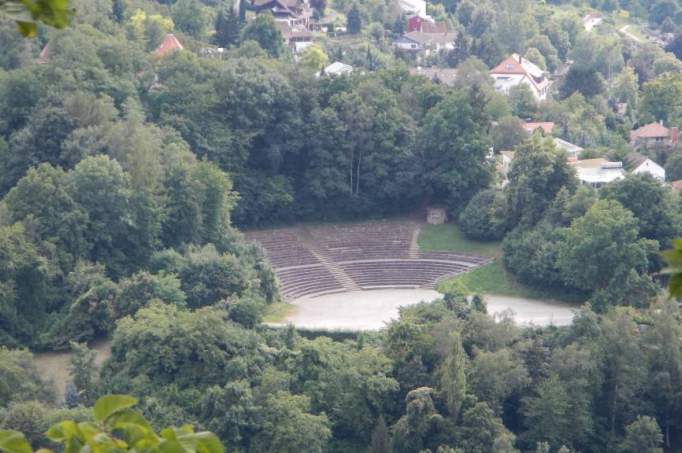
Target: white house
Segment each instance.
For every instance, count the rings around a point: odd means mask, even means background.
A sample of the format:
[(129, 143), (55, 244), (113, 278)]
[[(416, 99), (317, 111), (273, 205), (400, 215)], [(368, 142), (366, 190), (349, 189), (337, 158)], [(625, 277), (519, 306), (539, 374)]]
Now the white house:
[(583, 25), (588, 33), (594, 28), (600, 25), (603, 21), (601, 14), (597, 13), (589, 13), (582, 18)]
[(324, 75), (337, 76), (346, 75), (352, 73), (353, 69), (352, 65), (348, 65), (338, 61), (336, 61), (325, 67), (323, 71)]
[(417, 52), (423, 50), (422, 45), (417, 41), (404, 35), (399, 37), (392, 42), (392, 46), (397, 49), (402, 51)]
[(580, 153), (585, 149), (579, 146), (559, 138), (554, 138), (554, 142), (557, 147), (558, 148), (563, 150), (567, 153), (569, 157), (578, 157)]
[(403, 12), (405, 13), (418, 15), (422, 17), (428, 17), (426, 11), (426, 0), (399, 0), (399, 4)]
[(581, 183), (587, 185), (598, 188), (605, 184), (625, 178), (625, 173), (622, 162), (610, 162), (603, 158), (594, 158), (596, 159), (576, 160), (569, 160), (569, 163), (575, 168), (577, 176)]
[(400, 50), (418, 52), (424, 50), (428, 53), (430, 51), (452, 50), (455, 44), (455, 40), (457, 36), (455, 32), (447, 32), (429, 33), (418, 31), (412, 31), (393, 41), (393, 46)]
[(496, 90), (500, 92), (507, 93), (510, 88), (517, 86), (521, 84), (525, 84), (530, 88), (536, 99), (541, 100), (546, 99), (551, 82), (544, 71), (533, 63), (518, 54), (512, 54), (489, 72), (494, 81)]
[(661, 166), (649, 158), (637, 152), (632, 152), (627, 154), (626, 159), (625, 159), (633, 174), (649, 174), (656, 179), (662, 182), (665, 181), (665, 169)]

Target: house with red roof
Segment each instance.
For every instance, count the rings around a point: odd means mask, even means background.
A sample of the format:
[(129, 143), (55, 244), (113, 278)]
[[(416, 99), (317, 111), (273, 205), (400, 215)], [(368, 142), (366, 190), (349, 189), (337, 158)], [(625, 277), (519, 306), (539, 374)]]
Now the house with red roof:
[(165, 36), (160, 45), (153, 52), (154, 56), (158, 57), (162, 57), (170, 53), (184, 49), (183, 45), (177, 39), (174, 34), (168, 32)]
[(44, 64), (48, 62), (50, 54), (49, 48), (49, 44), (46, 44), (41, 51), (38, 58), (37, 57), (36, 63), (40, 64)]
[(682, 180), (677, 180), (672, 182), (671, 181), (671, 185), (672, 189), (677, 191), (682, 192)]
[(531, 90), (537, 100), (545, 100), (547, 96), (551, 82), (547, 76), (546, 72), (530, 61), (518, 54), (514, 53), (508, 57), (490, 71), (490, 75), (494, 80), (496, 90), (500, 92), (506, 93), (513, 87), (523, 84), (527, 85)]
[(445, 22), (436, 22), (430, 18), (425, 18), (418, 15), (414, 15), (409, 17), (407, 23), (407, 32), (414, 32), (414, 31), (426, 33), (448, 33), (448, 27)]
[(534, 133), (539, 128), (544, 135), (551, 135), (553, 131), (555, 123), (551, 122), (527, 122), (522, 125), (524, 130), (530, 134)]
[(674, 147), (678, 144), (679, 138), (679, 129), (676, 127), (668, 128), (664, 126), (662, 122), (657, 123), (655, 122), (643, 126), (630, 132), (630, 145), (634, 148)]

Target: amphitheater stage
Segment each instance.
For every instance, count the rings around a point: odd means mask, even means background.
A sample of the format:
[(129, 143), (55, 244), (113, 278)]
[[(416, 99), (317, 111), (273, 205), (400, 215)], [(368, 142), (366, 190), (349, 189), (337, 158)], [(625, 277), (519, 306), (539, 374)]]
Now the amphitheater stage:
[[(441, 296), (437, 291), (418, 288), (416, 289), (382, 289), (335, 293), (318, 296), (305, 296), (291, 302), (296, 308), (281, 324), (292, 324), (298, 328), (311, 329), (355, 331), (360, 330), (378, 330), (385, 326), (389, 321), (398, 317), (399, 307), (412, 305), (424, 301), (431, 301)], [(489, 313), (494, 315), (511, 309), (513, 316), (517, 323), (524, 325), (532, 324), (540, 326), (551, 325), (567, 325), (572, 321), (573, 313), (569, 306), (555, 303), (500, 296), (486, 296)]]

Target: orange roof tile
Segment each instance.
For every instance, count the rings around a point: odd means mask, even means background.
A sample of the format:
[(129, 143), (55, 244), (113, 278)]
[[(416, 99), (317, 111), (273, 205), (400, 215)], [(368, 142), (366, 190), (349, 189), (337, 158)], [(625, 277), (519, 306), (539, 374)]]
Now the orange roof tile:
[(497, 66), (490, 71), (490, 73), (499, 74), (526, 74), (526, 71), (518, 60), (518, 58), (513, 55), (511, 55), (504, 60)]
[(669, 129), (659, 123), (654, 122), (641, 127), (635, 130), (631, 131), (631, 138), (645, 138), (668, 137), (670, 133)]
[(171, 52), (184, 49), (183, 45), (178, 41), (174, 34), (168, 32), (161, 43), (154, 52), (154, 55), (160, 57), (165, 55)]
[(682, 191), (682, 180), (677, 180), (670, 183), (673, 189), (678, 191)]
[(539, 128), (541, 128), (545, 134), (551, 134), (553, 130), (554, 126), (554, 122), (527, 122), (522, 126), (528, 133), (532, 133)]

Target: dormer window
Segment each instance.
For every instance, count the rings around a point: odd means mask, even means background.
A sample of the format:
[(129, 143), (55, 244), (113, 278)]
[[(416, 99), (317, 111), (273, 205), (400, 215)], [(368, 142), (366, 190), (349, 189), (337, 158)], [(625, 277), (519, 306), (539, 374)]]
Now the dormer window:
[(510, 70), (514, 69), (512, 68), (514, 67), (510, 64), (506, 64), (505, 69)]

